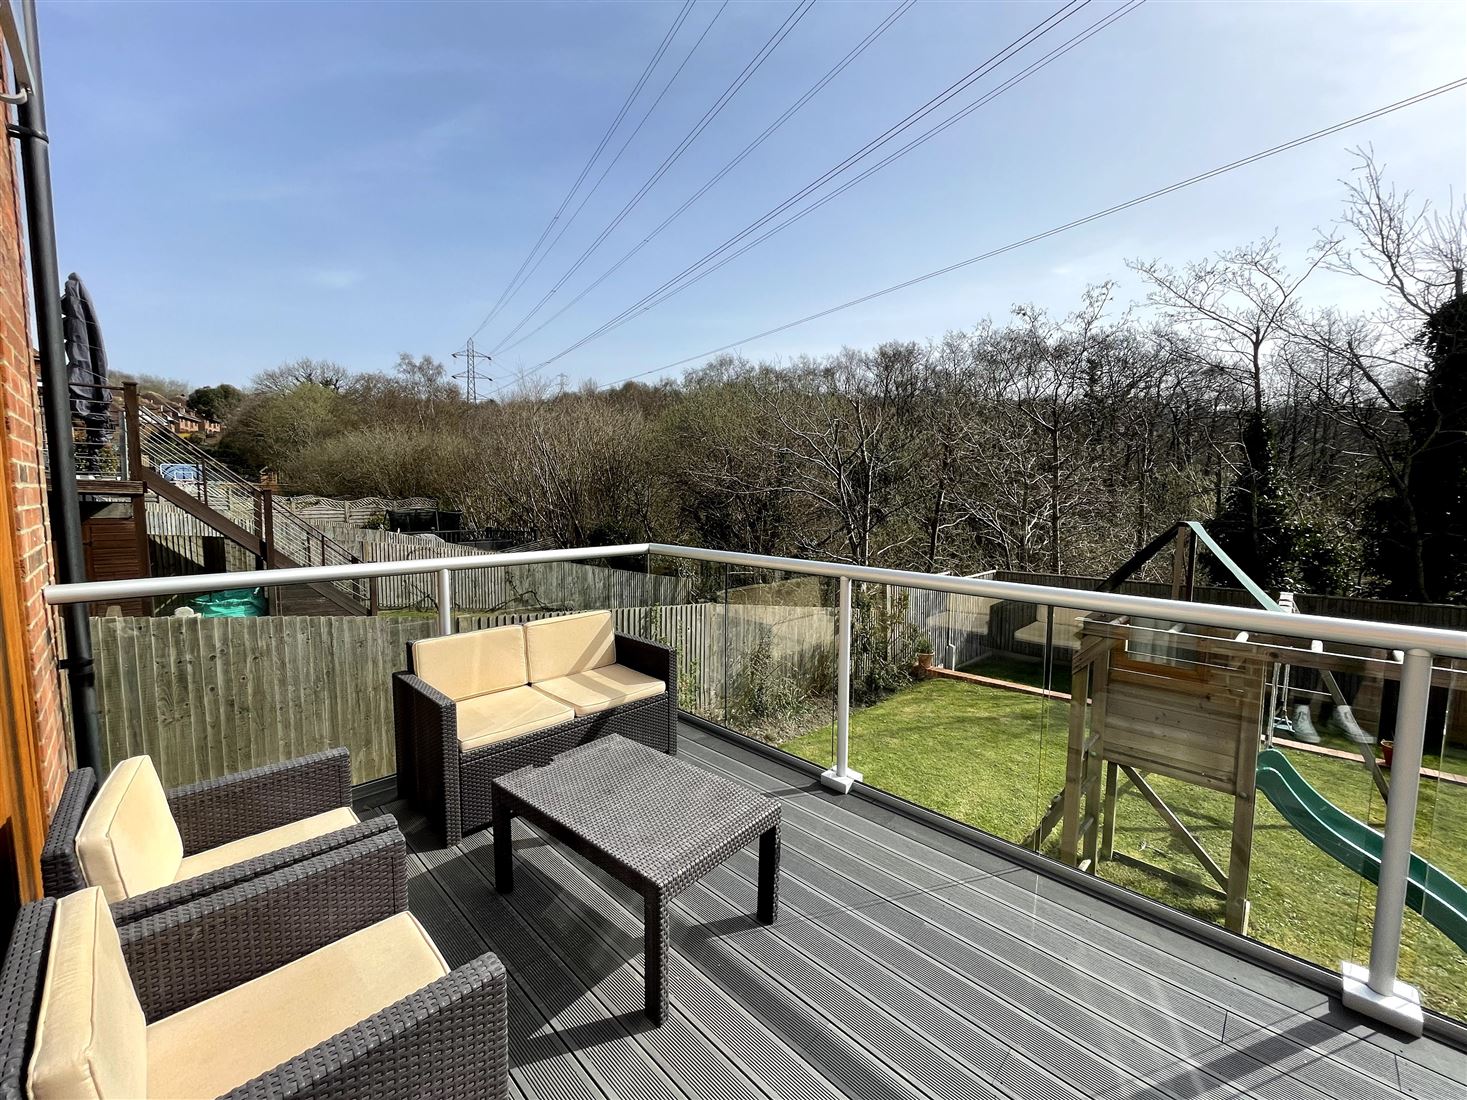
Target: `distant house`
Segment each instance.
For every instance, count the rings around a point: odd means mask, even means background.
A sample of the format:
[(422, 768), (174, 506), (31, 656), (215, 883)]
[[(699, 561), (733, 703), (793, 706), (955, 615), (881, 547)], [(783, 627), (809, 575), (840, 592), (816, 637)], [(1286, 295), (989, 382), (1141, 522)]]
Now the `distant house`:
[(202, 435), (209, 439), (219, 436), (224, 428), (220, 422), (201, 416), (189, 409), (183, 395), (166, 398), (151, 392), (143, 392), (139, 394), (140, 403), (166, 422), (173, 434), (182, 437)]
[(202, 434), (211, 437), (219, 435), (223, 429), (221, 424), (217, 421), (200, 416), (190, 411), (186, 407), (174, 413), (171, 419), (171, 425), (176, 435)]

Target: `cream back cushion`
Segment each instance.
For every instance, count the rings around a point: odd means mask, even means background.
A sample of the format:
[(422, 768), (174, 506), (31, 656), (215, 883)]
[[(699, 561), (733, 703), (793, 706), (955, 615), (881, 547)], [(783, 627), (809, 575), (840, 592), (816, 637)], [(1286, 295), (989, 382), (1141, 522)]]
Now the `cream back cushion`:
[(520, 625), (512, 625), (419, 640), (413, 644), (413, 670), (422, 679), (454, 701), (525, 685), (527, 681), (524, 631)]
[(128, 972), (106, 899), (99, 888), (90, 888), (60, 899), (56, 906), (48, 958), (38, 1016), (35, 1045), (29, 1069), (28, 1091), (33, 1100), (75, 1100), (82, 1098), (136, 1098), (147, 1096), (147, 1025)]
[(610, 611), (596, 611), (545, 619), (525, 624), (525, 632), (530, 683), (553, 679), (614, 663), (616, 659), (613, 622)]
[(108, 901), (113, 903), (175, 882), (183, 856), (182, 839), (167, 803), (166, 795), (150, 757), (138, 756), (118, 763), (103, 783), (81, 823), (77, 841), (78, 860), (88, 884), (101, 888)]

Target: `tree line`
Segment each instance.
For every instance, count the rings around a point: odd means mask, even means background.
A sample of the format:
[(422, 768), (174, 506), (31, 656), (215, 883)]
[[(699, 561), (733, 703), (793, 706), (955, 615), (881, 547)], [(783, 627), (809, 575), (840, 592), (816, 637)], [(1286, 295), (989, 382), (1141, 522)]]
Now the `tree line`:
[[(250, 476), (270, 468), (286, 490), (340, 496), (435, 496), (476, 526), (528, 527), (559, 546), (652, 540), (965, 574), (991, 568), (1103, 576), (1177, 519), (1202, 518), (1232, 557), (1265, 588), (1445, 601), (1467, 598), (1467, 309), (1460, 285), (1467, 234), (1461, 208), (1442, 212), (1393, 189), (1370, 154), (1361, 150), (1338, 223), (1292, 266), (1272, 237), (1181, 265), (1135, 261), (1145, 300), (1121, 303), (1111, 282), (1091, 287), (1068, 314), (1027, 306), (926, 343), (896, 342), (777, 364), (725, 355), (670, 381), (561, 391), (527, 378), (496, 402), (465, 402), (441, 362), (404, 354), (392, 371), (353, 374), (328, 361), (304, 360), (263, 372), (242, 395), (228, 394), (219, 455)], [(1354, 313), (1309, 298), (1324, 271), (1372, 284), (1378, 307)]]

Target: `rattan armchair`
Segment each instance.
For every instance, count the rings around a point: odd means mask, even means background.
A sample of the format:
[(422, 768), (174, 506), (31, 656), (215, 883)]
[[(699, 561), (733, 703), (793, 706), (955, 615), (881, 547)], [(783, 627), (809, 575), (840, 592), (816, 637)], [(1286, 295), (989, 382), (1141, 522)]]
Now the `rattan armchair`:
[[(107, 906), (95, 889), (22, 907), (0, 975), (0, 1100), (71, 1094), (57, 1068), (57, 1048), (82, 1051), (77, 1075), (108, 1073), (113, 1093), (144, 1097), (219, 1095), (238, 1100), (274, 1098), (503, 1097), (508, 1087), (506, 975), (497, 957), (488, 953), (450, 971), (425, 932), (407, 914), (401, 835), (393, 831), (375, 842), (396, 855), (397, 874), (357, 876), (353, 890), (325, 892), (313, 887), (313, 863), (343, 860), (342, 852), (328, 853), (111, 932)], [(266, 891), (278, 898), (297, 890), (294, 917), (262, 927), (238, 917), (249, 909), (249, 896)], [(374, 948), (380, 956), (369, 967), (378, 983), (376, 1000), (350, 988), (353, 953)], [(96, 960), (89, 971), (70, 948), (77, 927), (96, 927)], [(62, 991), (47, 1008), (49, 967), (63, 967)], [(91, 1011), (66, 1014), (68, 996), (75, 1006), (80, 974)], [(320, 1013), (290, 1012), (303, 995), (319, 1001)], [(379, 1005), (360, 1017), (340, 1018), (352, 1003)], [(403, 935), (416, 953), (416, 965), (400, 961)], [(64, 1042), (66, 1027), (80, 1028), (84, 1042)], [(262, 1040), (248, 1031), (264, 1019), (271, 1034)], [(334, 965), (345, 981), (320, 983)], [(59, 956), (53, 937), (70, 936)]]
[[(120, 924), (172, 908), (297, 863), (371, 839), (396, 826), (390, 818), (358, 822), (347, 812), (352, 801), (349, 750), (340, 748), (166, 791), (167, 807), (180, 836), (185, 858), (213, 850), (234, 842), (335, 811), (345, 826), (114, 902), (113, 916)], [(49, 828), (41, 856), (43, 883), (47, 896), (61, 897), (88, 886), (77, 851), (78, 834), (98, 791), (97, 775), (88, 767), (70, 774)]]

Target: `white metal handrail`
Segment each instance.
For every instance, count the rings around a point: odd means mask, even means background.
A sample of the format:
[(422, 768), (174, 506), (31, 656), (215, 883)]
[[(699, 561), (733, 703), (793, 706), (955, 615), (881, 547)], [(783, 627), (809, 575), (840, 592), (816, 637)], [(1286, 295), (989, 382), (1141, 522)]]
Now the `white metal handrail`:
[(839, 585), (836, 763), (822, 778), (829, 787), (846, 792), (861, 776), (850, 768), (848, 755), (851, 633), (851, 584), (859, 582), (1203, 625), (1228, 630), (1299, 637), (1404, 652), (1395, 737), (1395, 781), (1388, 809), (1368, 970), (1343, 963), (1343, 994), (1348, 1005), (1398, 1028), (1420, 1034), (1424, 1023), (1417, 990), (1397, 980), (1403, 921), (1433, 657), (1467, 658), (1467, 631), (1327, 617), (996, 580), (984, 577), (962, 577), (654, 543), (433, 558), (52, 585), (43, 589), (46, 602), (55, 605), (115, 601), (139, 597), (161, 597), (244, 587), (336, 582), (435, 573), (439, 633), (453, 632), (453, 573), (465, 570), (652, 555), (838, 579)]
[(458, 555), (402, 561), (377, 562), (104, 581), (46, 586), (46, 602), (58, 605), (213, 591), (250, 586), (277, 586), (355, 580), (493, 567), (646, 555), (663, 556), (886, 585), (1140, 617), (1178, 621), (1232, 630), (1304, 637), (1343, 644), (1398, 650), (1424, 649), (1438, 656), (1467, 659), (1467, 631), (1180, 601), (1115, 592), (1102, 592), (975, 577), (963, 577), (655, 543), (641, 543), (473, 556)]

